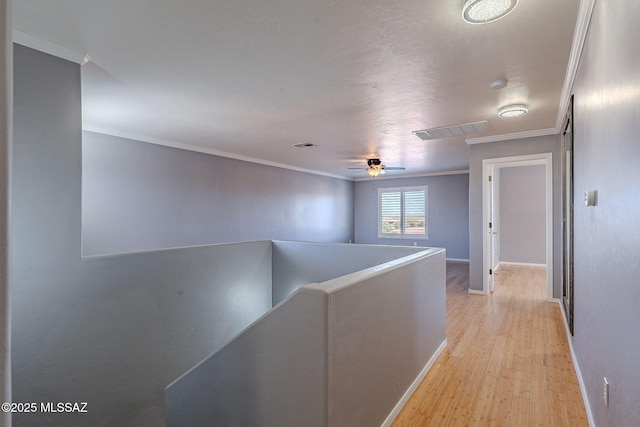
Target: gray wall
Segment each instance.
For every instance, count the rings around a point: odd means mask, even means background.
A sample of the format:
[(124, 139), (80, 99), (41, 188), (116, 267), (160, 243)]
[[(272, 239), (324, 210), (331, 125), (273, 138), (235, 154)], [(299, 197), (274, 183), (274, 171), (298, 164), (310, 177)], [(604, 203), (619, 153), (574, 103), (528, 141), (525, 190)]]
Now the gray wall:
[(327, 403), (327, 299), (323, 292), (305, 289), (296, 293), (243, 332), (230, 343), (169, 385), (166, 391), (166, 427), (219, 426), (231, 427), (260, 426), (286, 427), (309, 426), (328, 426), (326, 409)]
[[(376, 426), (382, 423), (445, 339), (445, 255), (443, 249), (429, 249), (391, 262), (383, 267), (371, 268), (325, 282), (302, 287), (217, 353), (206, 359), (167, 388), (167, 426), (173, 426), (295, 426)], [(353, 252), (374, 250), (389, 252), (389, 248), (352, 247)]]
[(274, 167), (88, 132), (83, 132), (83, 251), (85, 255), (104, 254), (215, 243), (272, 239), (329, 242), (347, 242), (353, 239), (353, 182)]
[[(12, 59), (11, 14), (9, 6), (6, 1), (0, 0), (0, 34), (2, 34), (0, 48), (0, 206), (0, 343), (2, 343), (2, 350), (0, 354), (0, 398), (4, 402), (11, 401), (11, 350), (9, 272), (9, 219), (10, 203), (9, 199), (12, 113)], [(0, 426), (11, 426), (11, 414), (4, 412), (0, 416)]]
[[(329, 427), (378, 426), (382, 424), (406, 391), (445, 339), (446, 301), (446, 264), (444, 250), (399, 268), (394, 268), (370, 279), (330, 292), (328, 324), (329, 342), (328, 359)], [(328, 290), (334, 285), (330, 282), (325, 282)]]
[[(355, 242), (359, 243), (395, 245), (412, 245), (416, 241), (418, 246), (441, 247), (447, 249), (447, 258), (462, 259), (469, 259), (469, 174), (456, 174), (414, 178), (386, 179), (359, 181), (355, 183)], [(414, 239), (400, 239), (378, 238), (378, 188), (413, 186), (428, 185), (428, 220), (429, 236), (428, 240)]]
[(483, 261), (482, 186), (482, 159), (507, 157), (551, 152), (553, 165), (553, 252), (554, 256), (553, 267), (554, 274), (553, 283), (553, 298), (560, 298), (561, 292), (561, 242), (559, 238), (561, 231), (560, 144), (560, 135), (552, 135), (507, 141), (470, 145), (469, 203), (470, 281), (470, 289), (481, 291), (483, 287), (482, 266)]
[(423, 250), (425, 248), (403, 247), (398, 246), (386, 247), (367, 245), (345, 244), (321, 244), (273, 241), (273, 250), (272, 271), (273, 304), (274, 306), (300, 287), (312, 283), (317, 283), (358, 271)]
[(12, 186), (11, 260), (13, 392), (13, 402), (88, 402), (88, 414), (14, 414), (14, 424), (20, 426), (59, 426), (80, 425), (103, 426), (156, 426), (164, 424), (164, 388), (171, 381), (222, 345), (271, 307), (271, 242), (210, 246), (82, 260), (80, 247), (81, 135), (80, 69), (78, 65), (20, 46), (15, 46), (14, 139)]
[(500, 167), (500, 229), (499, 233), (501, 261), (523, 263), (546, 264), (546, 216), (545, 211), (546, 203), (545, 168), (543, 164), (534, 166), (516, 167)]
[[(575, 251), (575, 333), (573, 345), (586, 387), (596, 426), (640, 426), (640, 308), (640, 287), (638, 281), (640, 274), (640, 170), (638, 163), (640, 156), (640, 51), (638, 43), (640, 39), (640, 3), (636, 0), (623, 0), (616, 2), (596, 1), (594, 10), (573, 90), (575, 94), (574, 117)], [(585, 208), (582, 201), (584, 190), (598, 190), (598, 206)], [(603, 376), (610, 381), (610, 407), (605, 408), (602, 397)]]

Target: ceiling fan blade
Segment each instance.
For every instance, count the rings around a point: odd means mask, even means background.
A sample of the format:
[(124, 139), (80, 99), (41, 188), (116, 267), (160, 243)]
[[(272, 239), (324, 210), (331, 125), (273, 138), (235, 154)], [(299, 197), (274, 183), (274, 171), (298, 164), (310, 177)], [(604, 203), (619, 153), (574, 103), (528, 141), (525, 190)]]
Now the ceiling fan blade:
[(404, 170), (407, 168), (403, 167), (386, 167), (383, 169), (388, 170)]
[(367, 170), (367, 168), (361, 168), (363, 167), (357, 168), (351, 167), (346, 169), (357, 170)]

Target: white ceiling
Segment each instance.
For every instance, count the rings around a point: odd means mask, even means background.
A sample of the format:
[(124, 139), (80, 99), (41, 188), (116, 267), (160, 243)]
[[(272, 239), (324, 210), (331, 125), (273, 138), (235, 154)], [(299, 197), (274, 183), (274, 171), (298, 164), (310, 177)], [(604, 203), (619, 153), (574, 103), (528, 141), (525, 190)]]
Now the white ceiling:
[[(414, 130), (487, 120), (492, 128), (483, 137), (555, 128), (580, 0), (520, 0), (515, 10), (506, 17), (488, 25), (469, 25), (461, 19), (462, 0), (269, 0), (265, 1), (159, 0), (13, 0), (13, 26), (24, 36), (90, 55), (92, 60), (82, 67), (84, 128), (142, 140), (253, 159), (352, 178), (367, 175), (347, 168), (363, 165), (367, 157), (380, 157), (387, 166), (406, 166), (405, 172), (388, 172), (386, 176), (468, 169), (468, 147), (463, 137), (424, 141), (412, 134)], [(515, 102), (528, 104), (530, 113), (519, 119), (502, 119), (497, 116), (499, 107)], [(494, 80), (506, 77), (510, 81), (506, 89), (494, 90), (488, 85)], [(293, 149), (292, 144), (308, 141), (318, 146), (310, 149)]]

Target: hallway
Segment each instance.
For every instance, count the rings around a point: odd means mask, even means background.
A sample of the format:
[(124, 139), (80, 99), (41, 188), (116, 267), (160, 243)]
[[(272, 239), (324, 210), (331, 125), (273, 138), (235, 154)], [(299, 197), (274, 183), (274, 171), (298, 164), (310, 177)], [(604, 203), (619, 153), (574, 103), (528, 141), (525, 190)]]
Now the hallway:
[(446, 333), (448, 345), (397, 418), (392, 426), (517, 426), (588, 426), (586, 413), (570, 354), (564, 324), (558, 304), (545, 301), (545, 268), (509, 265), (501, 267), (496, 273), (495, 291), (491, 296), (472, 295), (468, 293), (468, 263), (447, 261), (447, 316)]

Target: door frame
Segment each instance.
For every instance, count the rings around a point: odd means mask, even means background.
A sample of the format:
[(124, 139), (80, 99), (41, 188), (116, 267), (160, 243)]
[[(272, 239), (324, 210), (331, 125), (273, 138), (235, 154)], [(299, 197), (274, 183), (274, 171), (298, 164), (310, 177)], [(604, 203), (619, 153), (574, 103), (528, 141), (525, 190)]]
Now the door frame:
[[(496, 229), (499, 224), (495, 221), (496, 213), (496, 199), (495, 195), (496, 189), (496, 171), (500, 168), (494, 168), (493, 164), (487, 165), (488, 171), (488, 176), (492, 178), (487, 183), (487, 192), (488, 201), (487, 205), (488, 211), (488, 221), (490, 225), (488, 228), (488, 249), (489, 257), (487, 257), (489, 273), (487, 276), (488, 284), (488, 293), (492, 293), (494, 290), (494, 274), (498, 266), (495, 262)], [(499, 197), (497, 201), (499, 202)]]
[(489, 266), (492, 257), (491, 251), (491, 244), (489, 236), (490, 197), (488, 185), (491, 185), (489, 178), (492, 169), (504, 167), (511, 167), (537, 165), (545, 165), (545, 225), (546, 269), (547, 301), (554, 301), (553, 292), (553, 173), (552, 152), (499, 158), (483, 159), (482, 164), (482, 178), (483, 182), (482, 189), (483, 221), (483, 294), (489, 294), (490, 279), (489, 274)]

